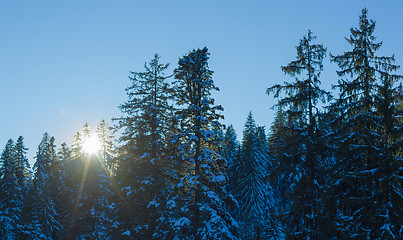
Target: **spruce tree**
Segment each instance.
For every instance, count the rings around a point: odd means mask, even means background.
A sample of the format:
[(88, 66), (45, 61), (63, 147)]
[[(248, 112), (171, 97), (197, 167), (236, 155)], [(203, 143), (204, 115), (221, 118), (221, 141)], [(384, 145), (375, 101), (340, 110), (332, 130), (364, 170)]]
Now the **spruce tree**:
[(194, 50), (179, 59), (178, 66), (174, 71), (175, 81), (174, 93), (178, 108), (176, 115), (179, 121), (179, 132), (175, 137), (172, 143), (178, 143), (177, 156), (178, 163), (181, 167), (179, 173), (181, 179), (177, 185), (178, 196), (174, 197), (179, 210), (174, 226), (179, 238), (184, 239), (236, 239), (237, 224), (231, 215), (229, 209), (232, 204), (231, 197), (226, 188), (228, 178), (226, 174), (226, 160), (214, 151), (217, 147), (217, 136), (214, 130), (220, 126), (219, 119), (223, 118), (218, 112), (224, 109), (216, 104), (210, 93), (214, 90), (219, 90), (214, 84), (212, 77), (212, 72), (208, 67), (208, 48)]
[(0, 216), (0, 234), (3, 239), (10, 240), (16, 239), (18, 229), (17, 227), (20, 222), (23, 201), (22, 197), (23, 193), (23, 186), (21, 186), (18, 177), (20, 175), (18, 172), (20, 169), (16, 162), (15, 149), (14, 141), (10, 139), (7, 143), (3, 152), (1, 156), (1, 165), (0, 172), (2, 177), (1, 181)]
[(24, 139), (21, 135), (17, 140), (15, 147), (15, 157), (16, 171), (16, 178), (18, 179), (17, 183), (21, 188), (21, 196), (20, 196), (22, 203), (22, 210), (20, 223), (18, 225), (19, 229), (17, 238), (26, 238), (31, 233), (31, 229), (29, 229), (29, 221), (31, 213), (29, 212), (31, 211), (30, 207), (32, 200), (29, 195), (29, 191), (32, 186), (32, 174), (26, 153), (27, 149), (24, 144)]
[[(86, 122), (80, 132), (76, 134), (75, 142), (73, 142), (72, 159), (69, 172), (73, 172), (73, 179), (66, 178), (72, 182), (74, 207), (72, 212), (69, 213), (71, 220), (67, 222), (68, 228), (67, 234), (69, 239), (111, 239), (110, 226), (112, 225), (110, 215), (110, 197), (112, 189), (111, 177), (110, 172), (107, 167), (108, 163), (104, 161), (105, 152), (104, 154), (101, 148), (99, 152), (86, 152), (85, 145), (90, 141), (100, 141), (100, 147), (107, 145), (97, 138), (97, 133), (92, 131)], [(107, 128), (106, 124), (99, 123), (98, 130), (102, 124)], [(110, 136), (104, 135), (105, 139), (110, 139)]]
[(57, 162), (54, 142), (54, 138), (45, 133), (39, 145), (34, 166), (35, 173), (32, 192), (34, 201), (33, 209), (33, 218), (31, 223), (32, 229), (36, 230), (32, 235), (37, 239), (55, 239), (60, 229), (59, 215), (56, 211), (55, 205), (56, 191), (56, 187), (57, 183), (55, 177), (54, 165)]
[[(228, 187), (229, 191), (234, 192), (234, 190), (236, 186), (236, 182), (238, 171), (238, 166), (240, 154), (240, 144), (238, 140), (237, 139), (237, 135), (234, 128), (233, 129), (233, 125), (229, 125), (226, 130), (224, 134), (223, 144), (222, 147), (221, 156), (225, 158), (227, 160), (228, 164), (228, 176), (229, 180), (228, 183)], [(235, 214), (238, 215), (240, 214)]]
[[(375, 56), (376, 51), (382, 46), (382, 42), (376, 42), (376, 38), (373, 34), (375, 29), (375, 21), (368, 19), (367, 14), (367, 9), (363, 9), (359, 21), (359, 27), (350, 29), (351, 35), (346, 39), (353, 49), (331, 59), (339, 65), (340, 69), (337, 73), (341, 77), (350, 77), (341, 79), (335, 87), (339, 89), (340, 94), (333, 108), (338, 109), (338, 115), (334, 122), (335, 130), (334, 138), (339, 149), (336, 153), (337, 163), (334, 171), (337, 172), (335, 186), (338, 200), (340, 199), (338, 207), (338, 229), (340, 238), (367, 238), (374, 239), (391, 237), (389, 230), (396, 236), (399, 232), (392, 228), (386, 229), (380, 236), (379, 228), (387, 228), (389, 219), (387, 221), (381, 220), (388, 218), (383, 216), (387, 211), (381, 204), (393, 190), (385, 190), (383, 186), (379, 189), (383, 179), (388, 178), (390, 172), (385, 175), (385, 167), (389, 161), (394, 161), (396, 153), (384, 152), (389, 146), (384, 140), (380, 141), (379, 136), (385, 139), (396, 127), (396, 121), (390, 120), (394, 113), (389, 113), (387, 109), (395, 104), (390, 100), (390, 84), (387, 80), (389, 73), (397, 70), (398, 66), (394, 64), (394, 57)], [(393, 168), (386, 167), (388, 170), (399, 166), (393, 163)], [(381, 148), (377, 145), (383, 143)], [(386, 81), (382, 86), (381, 81)], [(393, 80), (391, 75), (389, 81)]]
[(234, 179), (234, 195), (238, 202), (241, 213), (242, 229), (241, 235), (243, 239), (263, 239), (266, 237), (272, 237), (272, 226), (269, 222), (269, 213), (272, 209), (272, 194), (270, 186), (267, 182), (270, 159), (266, 137), (264, 132), (264, 128), (256, 126), (251, 111), (248, 115), (244, 130), (240, 158), (238, 158), (236, 179)]
[[(319, 208), (318, 189), (320, 178), (317, 173), (320, 166), (321, 161), (318, 157), (318, 150), (317, 142), (318, 138), (317, 129), (317, 122), (314, 111), (318, 111), (316, 106), (319, 101), (324, 102), (330, 98), (330, 94), (320, 88), (320, 74), (323, 69), (322, 62), (326, 54), (326, 48), (321, 44), (314, 44), (315, 37), (309, 29), (307, 35), (302, 38), (297, 48), (297, 59), (282, 67), (283, 72), (288, 75), (295, 77), (295, 82), (274, 85), (267, 90), (267, 94), (274, 93), (274, 97), (279, 98), (278, 107), (286, 114), (288, 127), (290, 131), (291, 142), (287, 142), (287, 145), (294, 145), (289, 149), (282, 153), (280, 164), (290, 164), (282, 169), (290, 169), (294, 172), (289, 172), (292, 176), (291, 203), (287, 217), (288, 229), (286, 230), (288, 239), (312, 238), (320, 238), (317, 223), (320, 210)], [(287, 96), (280, 98), (283, 91)]]
[(62, 143), (60, 148), (57, 154), (58, 163), (56, 169), (56, 178), (58, 183), (57, 188), (57, 197), (55, 200), (55, 205), (60, 217), (59, 219), (61, 226), (59, 233), (58, 238), (68, 238), (71, 225), (71, 221), (74, 209), (75, 200), (77, 196), (73, 178), (75, 176), (73, 162), (72, 153), (70, 149), (66, 143)]
[(31, 180), (31, 174), (30, 167), (26, 153), (27, 149), (24, 144), (24, 139), (21, 135), (17, 140), (15, 147), (15, 156), (16, 164), (18, 169), (17, 174), (18, 182), (24, 189), (22, 190), (26, 191), (27, 189), (26, 188)]
[(96, 130), (96, 134), (100, 140), (101, 146), (100, 158), (105, 165), (105, 168), (109, 171), (110, 175), (114, 175), (116, 171), (117, 163), (116, 165), (115, 151), (113, 143), (113, 137), (109, 127), (107, 125), (104, 119), (97, 126)]
[(123, 114), (118, 120), (117, 128), (123, 130), (120, 140), (123, 145), (120, 149), (120, 161), (116, 176), (123, 198), (118, 207), (120, 220), (119, 231), (120, 237), (151, 239), (165, 239), (170, 231), (165, 227), (166, 221), (166, 193), (169, 183), (166, 174), (169, 170), (166, 153), (167, 142), (169, 138), (168, 131), (169, 125), (168, 114), (172, 110), (169, 102), (170, 96), (170, 89), (167, 79), (171, 76), (166, 76), (165, 72), (170, 64), (160, 64), (160, 56), (156, 53), (153, 59), (144, 65), (145, 72), (131, 72), (130, 80), (132, 84), (126, 90), (129, 99), (119, 107)]
[(397, 109), (397, 105), (403, 101), (403, 95), (402, 86), (396, 87), (394, 85), (398, 80), (403, 78), (403, 76), (390, 74), (388, 71), (383, 71), (381, 77), (381, 84), (378, 86), (376, 98), (376, 108), (378, 115), (377, 144), (375, 148), (378, 152), (378, 159), (375, 172), (378, 177), (375, 181), (375, 192), (374, 213), (372, 225), (375, 227), (375, 231), (371, 234), (371, 239), (390, 239), (403, 238), (403, 234), (401, 230), (403, 219), (403, 199), (402, 194), (403, 164), (402, 158), (403, 144), (401, 137), (403, 134), (403, 123), (398, 119), (402, 116)]

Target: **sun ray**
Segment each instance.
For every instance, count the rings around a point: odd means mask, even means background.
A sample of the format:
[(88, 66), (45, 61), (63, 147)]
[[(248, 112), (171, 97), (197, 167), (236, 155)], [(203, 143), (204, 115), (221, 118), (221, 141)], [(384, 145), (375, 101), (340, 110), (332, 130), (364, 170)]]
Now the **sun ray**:
[(83, 190), (86, 179), (87, 174), (89, 165), (89, 161), (87, 160), (86, 159), (85, 163), (82, 176), (81, 179), (80, 185), (76, 200), (75, 206), (73, 212), (73, 221), (75, 220), (77, 213), (80, 202), (81, 197)]

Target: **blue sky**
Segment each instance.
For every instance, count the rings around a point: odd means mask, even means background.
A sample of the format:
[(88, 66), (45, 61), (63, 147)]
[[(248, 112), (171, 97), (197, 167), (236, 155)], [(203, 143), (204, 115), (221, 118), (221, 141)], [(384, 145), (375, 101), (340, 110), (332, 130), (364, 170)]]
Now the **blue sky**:
[[(1, 1), (0, 7), (0, 108), (2, 112), (0, 120), (0, 146), (2, 151), (9, 137), (16, 140), (20, 135), (24, 136), (31, 162), (44, 131), (55, 137), (58, 148), (62, 142), (70, 143), (74, 135), (86, 121), (94, 128), (103, 118), (111, 125), (111, 118), (121, 116), (117, 106), (126, 100), (125, 88), (129, 85), (129, 71), (143, 71), (144, 62), (151, 60), (155, 53), (161, 54), (161, 61), (171, 63), (168, 74), (176, 67), (179, 58), (193, 49), (207, 46), (211, 54), (210, 66), (216, 85), (222, 90), (214, 95), (217, 103), (224, 107), (225, 123), (234, 125), (240, 139), (248, 111), (252, 111), (257, 123), (268, 128), (273, 120), (273, 112), (270, 108), (276, 101), (265, 94), (266, 89), (273, 84), (293, 80), (283, 74), (280, 67), (295, 59), (296, 53), (295, 47), (309, 28), (317, 37), (317, 42), (324, 44), (330, 53), (339, 54), (351, 48), (343, 38), (349, 36), (349, 29), (358, 25), (358, 18), (363, 7), (368, 7), (369, 17), (377, 21), (375, 34), (384, 44), (378, 54), (387, 56), (395, 54), (397, 64), (403, 64), (403, 32), (401, 28), (403, 21), (403, 1), (398, 0), (378, 1), (353, 1), (349, 0), (329, 1), (318, 0), (262, 1), (209, 0), (201, 1), (99, 1)], [(327, 58), (322, 76), (323, 87), (328, 90), (337, 80), (336, 65)]]

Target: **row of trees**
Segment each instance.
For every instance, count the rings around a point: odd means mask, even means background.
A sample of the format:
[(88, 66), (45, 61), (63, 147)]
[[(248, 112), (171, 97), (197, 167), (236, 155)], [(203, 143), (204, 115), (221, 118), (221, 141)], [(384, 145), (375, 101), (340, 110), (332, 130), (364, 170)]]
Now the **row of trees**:
[[(394, 64), (394, 57), (379, 57), (375, 53), (381, 45), (373, 35), (375, 22), (367, 18), (367, 10), (363, 9), (358, 28), (352, 28), (350, 37), (345, 39), (352, 45), (352, 50), (330, 58), (341, 67), (338, 73), (341, 78), (335, 86), (340, 96), (334, 98), (320, 87), (320, 75), (326, 55), (326, 47), (315, 42), (316, 37), (309, 31), (298, 44), (296, 60), (282, 67), (284, 73), (296, 78), (293, 82), (275, 85), (267, 89), (267, 93), (278, 99), (276, 117), (267, 137), (265, 127), (255, 125), (252, 113), (247, 116), (242, 140), (238, 141), (234, 127), (220, 125), (222, 107), (216, 104), (211, 94), (219, 90), (215, 85), (208, 64), (209, 54), (207, 48), (194, 50), (181, 57), (172, 75), (165, 75), (169, 65), (160, 63), (158, 54), (145, 66), (144, 72), (130, 72), (131, 85), (126, 89), (128, 100), (119, 107), (123, 115), (116, 120), (115, 130), (120, 132), (119, 147), (113, 147), (110, 129), (103, 120), (94, 132), (86, 125), (77, 133), (71, 147), (64, 144), (56, 152), (53, 138), (46, 133), (38, 147), (34, 172), (30, 171), (22, 136), (15, 143), (10, 139), (1, 155), (0, 235), (5, 239), (284, 239), (398, 239), (403, 237), (403, 167), (402, 163), (403, 95), (402, 87), (395, 84), (402, 77), (394, 73), (399, 67)], [(102, 146), (96, 155), (84, 151), (83, 146), (87, 139), (97, 135)]]
[(82, 142), (91, 135), (91, 131), (86, 123), (83, 128), (75, 137), (74, 144), (70, 147), (63, 143), (57, 152), (54, 138), (45, 133), (37, 149), (36, 161), (33, 167), (34, 174), (30, 169), (26, 154), (27, 149), (23, 142), (23, 137), (19, 137), (15, 145), (10, 138), (1, 156), (1, 162), (0, 233), (1, 239), (107, 239), (109, 235), (105, 227), (111, 225), (112, 211), (110, 207), (112, 192), (111, 172), (113, 165), (106, 166), (105, 162), (113, 163), (112, 159), (113, 151), (111, 136), (105, 122), (103, 120), (98, 126), (95, 132), (102, 141), (102, 148), (98, 156), (87, 154), (82, 148)]
[(394, 64), (394, 57), (377, 56), (376, 52), (382, 45), (374, 36), (375, 22), (367, 18), (367, 10), (363, 9), (358, 28), (351, 28), (351, 34), (346, 40), (352, 46), (351, 50), (339, 55), (330, 55), (331, 61), (337, 63), (340, 69), (337, 73), (341, 78), (334, 87), (340, 94), (322, 111), (318, 111), (317, 102), (329, 100), (330, 94), (320, 88), (320, 74), (323, 68), (322, 62), (327, 50), (320, 44), (313, 44), (315, 38), (310, 31), (301, 41), (297, 49), (297, 59), (282, 68), (285, 74), (295, 77), (295, 81), (271, 87), (266, 92), (279, 99), (277, 106), (278, 112), (269, 138), (271, 151), (275, 156), (275, 162), (271, 177), (273, 186), (281, 187), (277, 193), (282, 204), (280, 212), (283, 218), (284, 232), (289, 239), (327, 239), (331, 238), (344, 239), (398, 239), (403, 237), (403, 164), (402, 158), (403, 96), (402, 86), (394, 84), (403, 77), (394, 73), (400, 67)]

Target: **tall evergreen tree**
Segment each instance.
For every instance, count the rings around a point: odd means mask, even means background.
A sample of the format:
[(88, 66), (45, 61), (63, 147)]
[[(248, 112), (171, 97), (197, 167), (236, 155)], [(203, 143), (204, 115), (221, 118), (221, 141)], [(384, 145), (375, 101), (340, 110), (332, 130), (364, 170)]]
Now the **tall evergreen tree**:
[(291, 193), (291, 203), (286, 222), (290, 223), (287, 233), (287, 239), (314, 238), (320, 238), (317, 223), (319, 210), (318, 207), (318, 189), (317, 189), (319, 177), (317, 173), (321, 161), (316, 153), (320, 150), (317, 147), (317, 141), (318, 137), (314, 110), (318, 111), (316, 105), (320, 100), (323, 102), (330, 98), (330, 94), (320, 88), (320, 74), (323, 69), (322, 62), (326, 54), (326, 50), (322, 44), (314, 44), (315, 37), (309, 29), (307, 35), (302, 38), (297, 48), (297, 59), (282, 67), (284, 73), (293, 77), (296, 76), (295, 82), (275, 85), (271, 87), (267, 90), (267, 94), (274, 93), (274, 97), (279, 98), (281, 93), (285, 92), (286, 96), (279, 100), (278, 105), (281, 111), (285, 111), (287, 118), (288, 129), (290, 127), (292, 142), (286, 143), (289, 145), (296, 144), (287, 151), (282, 153), (285, 159), (280, 161), (280, 164), (290, 164), (292, 165), (284, 168), (292, 169), (294, 176)]
[(375, 212), (372, 223), (376, 230), (371, 234), (371, 238), (376, 239), (394, 239), (403, 238), (402, 226), (403, 218), (403, 198), (402, 193), (403, 165), (403, 157), (401, 153), (403, 152), (403, 143), (402, 139), (403, 131), (403, 123), (398, 119), (402, 117), (397, 108), (398, 103), (403, 101), (403, 95), (402, 86), (394, 87), (394, 83), (398, 80), (403, 78), (401, 75), (392, 75), (387, 71), (383, 71), (381, 78), (381, 84), (378, 86), (376, 98), (376, 108), (378, 115), (377, 144), (375, 148), (378, 152), (378, 160), (376, 164), (376, 169), (374, 172), (378, 177), (375, 181), (374, 201)]
[(32, 174), (26, 153), (27, 149), (24, 144), (23, 136), (20, 136), (17, 140), (15, 147), (15, 153), (16, 175), (17, 180), (18, 178), (17, 184), (21, 187), (20, 198), (22, 202), (22, 206), (21, 219), (18, 225), (19, 229), (17, 238), (26, 238), (31, 231), (29, 228), (29, 218), (31, 209), (30, 208), (31, 202), (32, 200), (29, 195), (29, 191), (32, 186)]
[(217, 149), (216, 134), (213, 130), (220, 125), (219, 121), (222, 117), (219, 113), (223, 108), (214, 104), (214, 100), (211, 96), (212, 90), (219, 90), (214, 84), (212, 77), (212, 72), (208, 67), (208, 48), (194, 50), (180, 59), (174, 72), (175, 78), (175, 98), (179, 108), (176, 114), (180, 124), (179, 133), (175, 136), (174, 143), (180, 142), (177, 152), (181, 167), (179, 174), (182, 178), (177, 186), (179, 190), (177, 201), (180, 211), (174, 226), (180, 238), (185, 239), (235, 239), (236, 235), (237, 224), (228, 210), (231, 204), (231, 196), (227, 190), (226, 160), (212, 150)]
[[(379, 189), (380, 179), (390, 179), (390, 173), (385, 175), (385, 162), (394, 161), (395, 157), (389, 152), (387, 158), (384, 151), (388, 148), (389, 144), (383, 144), (381, 152), (378, 145), (379, 135), (388, 136), (396, 127), (395, 122), (389, 118), (394, 115), (385, 110), (395, 104), (390, 99), (390, 82), (380, 86), (380, 80), (386, 78), (389, 73), (397, 70), (398, 66), (393, 64), (395, 57), (379, 57), (374, 54), (381, 46), (383, 42), (377, 42), (373, 34), (375, 27), (375, 21), (367, 19), (367, 9), (363, 9), (361, 14), (358, 28), (350, 28), (351, 35), (346, 39), (353, 49), (338, 56), (333, 56), (332, 60), (338, 64), (341, 70), (337, 72), (340, 77), (350, 76), (352, 79), (341, 79), (335, 87), (339, 89), (340, 93), (334, 108), (338, 110), (338, 116), (334, 122), (336, 131), (334, 135), (339, 150), (336, 156), (338, 161), (335, 170), (338, 174), (336, 178), (337, 199), (340, 199), (338, 216), (339, 236), (343, 238), (368, 238), (372, 239), (389, 238), (393, 235), (398, 236), (400, 230), (396, 232), (396, 227), (388, 230), (380, 237), (378, 228), (387, 226), (386, 222), (374, 221), (374, 217), (378, 216), (377, 220), (382, 219), (380, 215), (384, 208), (378, 204), (383, 204), (379, 198), (388, 199), (385, 195), (393, 194), (393, 190)], [(384, 105), (381, 111), (377, 110), (377, 101)], [(377, 96), (379, 88), (380, 90), (380, 100)], [(386, 121), (389, 126), (385, 129)], [(380, 133), (379, 126), (383, 129)], [(392, 235), (386, 232), (390, 230)], [(382, 121), (378, 122), (380, 116)]]
[(151, 239), (164, 239), (168, 233), (165, 223), (166, 190), (169, 184), (166, 174), (168, 166), (166, 152), (168, 136), (168, 113), (171, 112), (169, 86), (167, 79), (171, 76), (166, 76), (165, 72), (170, 64), (160, 64), (160, 56), (156, 53), (152, 60), (144, 65), (145, 72), (131, 72), (130, 78), (132, 85), (126, 89), (129, 100), (118, 107), (124, 115), (118, 119), (118, 128), (123, 130), (120, 140), (123, 144), (120, 150), (121, 156), (117, 176), (118, 182), (122, 192), (123, 199), (119, 206), (120, 211), (119, 215), (121, 224), (119, 225), (121, 237)]
[(45, 133), (39, 145), (34, 166), (35, 174), (32, 193), (34, 198), (32, 227), (36, 232), (31, 234), (37, 239), (55, 239), (60, 229), (59, 217), (55, 207), (56, 187), (57, 183), (56, 183), (54, 167), (56, 160), (57, 162), (54, 142), (54, 138)]

